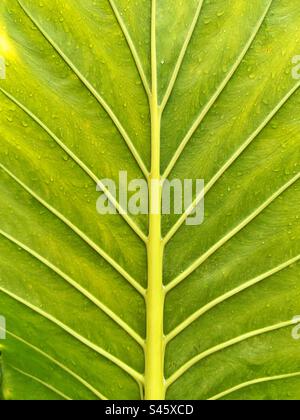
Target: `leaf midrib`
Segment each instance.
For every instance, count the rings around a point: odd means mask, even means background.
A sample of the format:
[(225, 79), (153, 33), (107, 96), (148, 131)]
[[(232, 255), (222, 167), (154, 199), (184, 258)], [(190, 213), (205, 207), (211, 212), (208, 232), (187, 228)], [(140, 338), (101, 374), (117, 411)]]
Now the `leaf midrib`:
[[(145, 176), (149, 180), (149, 172), (130, 138), (118, 119), (109, 106), (84, 76), (80, 72), (27, 11), (20, 0), (18, 0), (21, 7), (38, 28), (43, 35), (60, 55), (106, 111), (116, 126)], [(163, 177), (166, 178), (173, 169), (189, 141), (211, 108), (230, 80), (250, 47), (266, 17), (273, 1), (271, 0), (264, 15), (259, 23), (246, 46), (243, 56), (239, 56), (240, 62), (236, 63), (229, 75), (229, 79), (226, 78), (188, 132), (171, 161)], [(300, 173), (277, 192), (237, 227), (213, 247), (208, 253), (201, 257), (178, 278), (174, 279), (168, 286), (166, 292), (170, 291), (184, 280), (215, 252), (256, 217), (288, 188), (299, 179)], [(180, 377), (199, 361), (213, 353), (250, 338), (292, 325), (291, 320), (243, 335), (213, 348), (197, 356), (183, 366), (167, 380), (167, 388), (171, 385)], [(165, 96), (162, 105), (161, 110), (163, 111), (171, 95), (183, 62), (185, 54), (190, 42), (200, 14), (202, 4), (200, 0), (196, 11), (199, 15), (195, 16), (188, 34), (189, 39), (185, 41)], [(151, 97), (151, 92), (134, 44), (113, 0), (109, 0), (134, 59), (146, 92)], [(213, 178), (209, 184), (208, 192), (231, 165), (257, 136), (289, 98), (287, 98), (270, 118), (264, 121), (264, 126), (254, 133), (255, 137), (247, 140)], [(221, 299), (228, 298), (257, 283), (272, 275), (296, 261), (300, 256), (250, 281), (228, 293), (210, 304), (212, 305)], [(126, 371), (140, 384), (144, 382), (144, 377), (126, 365), (121, 367)], [(171, 231), (172, 235), (168, 234), (165, 244), (175, 235), (181, 226), (176, 224)], [(132, 228), (147, 245), (149, 239), (138, 229)], [(144, 297), (146, 292), (143, 288), (137, 287), (134, 280), (128, 280)], [(22, 303), (18, 296), (4, 292)], [(32, 195), (42, 204), (43, 200), (34, 193)], [(291, 91), (296, 92), (300, 84)], [(25, 186), (26, 191), (31, 193), (29, 188)], [(271, 378), (262, 378), (255, 381), (264, 380)], [(34, 306), (25, 305), (33, 310)], [(152, 8), (156, 1), (152, 0)], [(196, 315), (192, 314), (193, 322)], [(191, 321), (191, 316), (185, 323)], [(53, 214), (58, 213), (54, 208)], [(246, 386), (252, 383), (247, 381)], [(283, 377), (279, 376), (270, 379), (279, 378)], [(9, 174), (6, 168), (2, 168)], [(74, 227), (76, 234), (78, 229)], [(289, 375), (300, 375), (297, 373)]]

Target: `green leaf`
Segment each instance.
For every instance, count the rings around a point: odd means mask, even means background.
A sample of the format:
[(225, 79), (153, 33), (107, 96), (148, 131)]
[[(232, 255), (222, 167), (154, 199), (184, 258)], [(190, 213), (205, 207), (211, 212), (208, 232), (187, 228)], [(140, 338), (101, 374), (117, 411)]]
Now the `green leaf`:
[[(6, 340), (0, 340), (3, 399), (63, 400), (122, 399), (300, 399), (300, 344), (293, 333), (300, 313), (300, 207), (300, 132), (299, 128), (300, 84), (297, 65), (300, 52), (300, 10), (297, 0), (192, 0), (184, 2), (151, 0), (3, 0), (0, 5), (0, 56), (6, 60), (6, 78), (0, 81), (0, 216), (0, 315), (6, 318)], [(106, 177), (118, 183), (120, 171), (126, 171), (130, 180), (189, 179), (205, 180), (205, 216), (203, 224), (189, 227), (185, 222), (190, 213), (166, 215), (152, 211), (161, 195), (161, 185), (150, 194), (150, 216), (125, 214), (122, 204), (104, 190), (118, 214), (98, 215), (96, 183)], [(194, 207), (203, 198), (194, 196)]]

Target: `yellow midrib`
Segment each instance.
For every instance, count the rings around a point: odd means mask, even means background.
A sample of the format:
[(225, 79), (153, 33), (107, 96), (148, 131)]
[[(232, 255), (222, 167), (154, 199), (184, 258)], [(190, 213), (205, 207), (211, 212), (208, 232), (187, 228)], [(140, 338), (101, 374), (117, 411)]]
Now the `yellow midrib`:
[(156, 0), (152, 0), (151, 56), (152, 72), (152, 90), (150, 99), (151, 121), (151, 171), (149, 179), (150, 207), (149, 205), (149, 235), (147, 247), (148, 257), (148, 287), (146, 296), (147, 318), (147, 332), (145, 356), (145, 399), (150, 400), (161, 400), (165, 399), (164, 358), (165, 351), (163, 322), (164, 316), (164, 304), (165, 294), (163, 284), (163, 254), (164, 248), (161, 231), (161, 199), (162, 193), (160, 167), (160, 148), (161, 126), (161, 110), (158, 103), (157, 84), (157, 61), (156, 38)]

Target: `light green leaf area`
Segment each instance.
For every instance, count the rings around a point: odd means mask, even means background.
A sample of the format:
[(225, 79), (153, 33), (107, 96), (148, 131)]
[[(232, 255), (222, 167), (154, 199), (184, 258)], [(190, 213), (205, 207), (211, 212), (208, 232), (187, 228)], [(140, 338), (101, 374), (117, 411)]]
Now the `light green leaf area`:
[[(6, 78), (0, 81), (0, 315), (6, 318), (6, 340), (0, 340), (2, 399), (10, 400), (177, 399), (300, 400), (300, 342), (293, 337), (296, 316), (300, 316), (300, 119), (300, 80), (293, 76), (293, 58), (300, 55), (300, 8), (297, 0), (52, 0), (2, 0), (0, 7), (0, 56), (6, 60)], [(107, 194), (117, 214), (101, 215), (95, 209), (100, 192), (95, 190), (97, 182), (106, 178), (118, 181), (120, 171), (127, 171), (128, 180), (186, 179), (205, 180), (205, 219), (200, 226), (187, 226), (187, 215), (124, 215), (122, 203)], [(195, 207), (201, 197), (194, 196)]]

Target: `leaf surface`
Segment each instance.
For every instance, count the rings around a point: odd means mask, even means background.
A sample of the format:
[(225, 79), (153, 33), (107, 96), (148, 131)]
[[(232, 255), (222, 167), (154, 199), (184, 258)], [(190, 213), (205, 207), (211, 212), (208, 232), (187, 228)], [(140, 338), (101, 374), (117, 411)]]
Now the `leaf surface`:
[[(0, 267), (0, 315), (6, 316), (7, 338), (0, 342), (2, 353), (2, 391), (4, 399), (190, 399), (300, 399), (300, 343), (292, 337), (296, 316), (300, 314), (300, 231), (299, 218), (300, 182), (299, 79), (292, 78), (293, 58), (299, 54), (300, 9), (297, 0), (192, 0), (188, 1), (132, 0), (2, 0), (0, 7), (0, 54), (6, 61), (6, 79), (0, 81)], [(186, 226), (187, 215), (123, 215), (121, 202), (111, 199), (117, 214), (101, 216), (96, 212), (97, 181), (108, 178), (118, 183), (120, 171), (127, 171), (129, 181), (139, 179), (205, 179), (205, 221), (199, 226)]]

